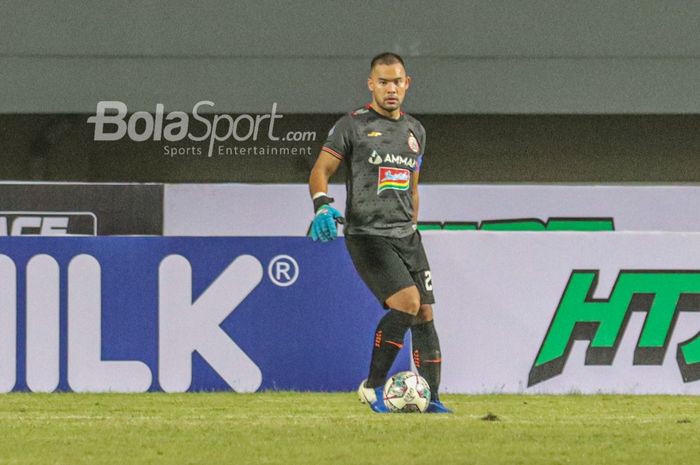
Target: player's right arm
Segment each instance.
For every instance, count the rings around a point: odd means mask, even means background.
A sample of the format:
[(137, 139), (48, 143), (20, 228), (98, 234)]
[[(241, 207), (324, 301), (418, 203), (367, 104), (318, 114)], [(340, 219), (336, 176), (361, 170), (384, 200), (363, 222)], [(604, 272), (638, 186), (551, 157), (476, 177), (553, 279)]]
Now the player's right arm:
[(322, 150), (311, 172), (309, 180), (309, 189), (312, 197), (319, 193), (327, 194), (329, 180), (339, 167), (342, 161), (325, 150)]
[(342, 221), (342, 217), (341, 213), (329, 204), (334, 200), (328, 196), (328, 184), (331, 177), (338, 169), (342, 161), (324, 150), (322, 150), (311, 172), (309, 179), (309, 188), (313, 202), (315, 215), (311, 228), (311, 236), (314, 241), (329, 242), (337, 237), (337, 230), (336, 221)]
[(352, 151), (353, 132), (350, 114), (340, 118), (330, 130), (317, 160), (311, 172), (309, 180), (309, 187), (313, 202), (315, 215), (312, 225), (311, 234), (312, 239), (326, 242), (334, 239), (337, 235), (336, 221), (343, 222), (341, 213), (329, 205), (334, 200), (328, 196), (328, 181), (337, 170), (345, 156)]

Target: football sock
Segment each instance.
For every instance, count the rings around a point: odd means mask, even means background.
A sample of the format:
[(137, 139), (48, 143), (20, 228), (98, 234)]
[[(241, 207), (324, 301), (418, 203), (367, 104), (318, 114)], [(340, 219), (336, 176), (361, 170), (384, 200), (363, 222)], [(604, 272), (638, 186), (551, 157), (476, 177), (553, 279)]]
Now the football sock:
[(428, 383), (431, 389), (431, 396), (432, 400), (439, 400), (439, 396), (438, 392), (440, 383), (441, 365), (441, 354), (438, 336), (433, 321), (416, 324), (411, 327), (413, 352), (413, 361), (419, 373)]
[(389, 310), (385, 316), (380, 320), (375, 333), (375, 337), (368, 379), (366, 383), (366, 387), (375, 388), (381, 386), (385, 383), (388, 372), (392, 365), (398, 353), (403, 346), (404, 337), (413, 320), (413, 316), (407, 313), (395, 310)]

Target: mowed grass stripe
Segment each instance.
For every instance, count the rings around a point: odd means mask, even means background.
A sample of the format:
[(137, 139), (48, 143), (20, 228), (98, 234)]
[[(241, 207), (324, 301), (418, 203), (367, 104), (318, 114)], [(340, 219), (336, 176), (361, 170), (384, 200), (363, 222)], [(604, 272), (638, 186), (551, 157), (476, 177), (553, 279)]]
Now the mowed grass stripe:
[(620, 464), (695, 463), (700, 453), (700, 396), (587, 396), (445, 395), (444, 402), (455, 409), (455, 415), (376, 415), (359, 403), (353, 393), (270, 393), (250, 394), (220, 393), (178, 394), (33, 394), (17, 393), (0, 395), (0, 464), (317, 464), (380, 464), (397, 462), (403, 464), (545, 464)]

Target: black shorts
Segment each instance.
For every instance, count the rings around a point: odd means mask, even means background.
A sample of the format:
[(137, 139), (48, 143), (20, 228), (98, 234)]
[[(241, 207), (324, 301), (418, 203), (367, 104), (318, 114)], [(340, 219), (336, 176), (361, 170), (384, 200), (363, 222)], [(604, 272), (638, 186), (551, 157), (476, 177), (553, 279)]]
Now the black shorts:
[(420, 294), (421, 304), (435, 304), (430, 267), (422, 243), (420, 233), (417, 231), (410, 235), (402, 238), (393, 238), (380, 236), (358, 235), (348, 235), (344, 237), (346, 245), (355, 267), (362, 279), (384, 307), (386, 299), (400, 290), (411, 286), (416, 285)]

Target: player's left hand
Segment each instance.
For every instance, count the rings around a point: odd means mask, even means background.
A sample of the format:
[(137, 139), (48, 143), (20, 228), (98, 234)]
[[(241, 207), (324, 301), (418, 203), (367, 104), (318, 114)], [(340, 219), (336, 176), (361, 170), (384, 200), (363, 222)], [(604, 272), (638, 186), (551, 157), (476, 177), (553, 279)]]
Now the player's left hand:
[(313, 220), (311, 230), (311, 236), (314, 241), (328, 242), (334, 240), (337, 236), (337, 230), (336, 221), (340, 223), (344, 223), (344, 219), (339, 211), (327, 204), (319, 208)]

